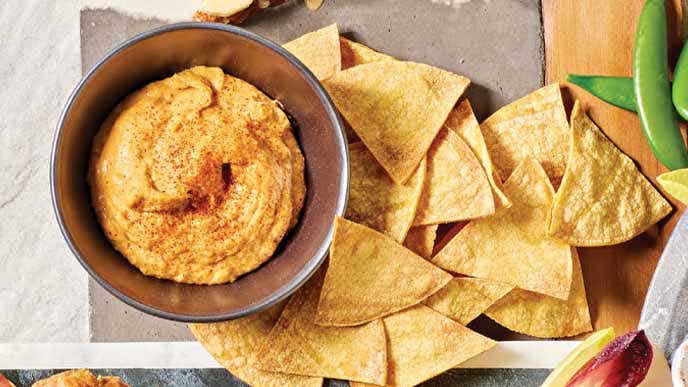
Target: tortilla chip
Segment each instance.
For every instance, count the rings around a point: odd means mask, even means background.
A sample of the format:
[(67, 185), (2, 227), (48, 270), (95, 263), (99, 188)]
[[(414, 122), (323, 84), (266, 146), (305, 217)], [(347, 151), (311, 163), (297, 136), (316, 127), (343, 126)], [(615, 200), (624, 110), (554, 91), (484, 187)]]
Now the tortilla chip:
[(376, 51), (364, 45), (340, 36), (341, 57), (343, 70), (362, 64), (387, 60), (396, 60), (393, 57)]
[[(490, 339), (480, 335), (423, 305), (419, 305), (387, 317), (383, 320), (388, 339), (388, 347), (389, 365), (387, 386), (413, 386), (440, 374), (493, 347), (497, 344)], [(351, 387), (361, 387), (366, 385), (359, 383), (351, 383)]]
[(338, 28), (336, 23), (320, 29), (306, 34), (296, 39), (284, 44), (283, 47), (294, 55), (320, 80), (329, 78), (341, 70), (341, 54)]
[(428, 155), (427, 172), (423, 192), (420, 199), (413, 224), (415, 226), (449, 223), (478, 218), (493, 214), (495, 210), (495, 203), (490, 184), (479, 161), (470, 149), (456, 133), (447, 129), (442, 129), (430, 148)]
[(630, 158), (622, 153), (601, 131), (588, 117), (577, 102), (574, 107), (571, 118), (572, 136), (570, 147), (569, 163), (561, 185), (555, 197), (549, 233), (553, 236), (575, 246), (596, 246), (613, 245), (629, 240), (643, 232), (671, 212), (671, 206), (640, 172)]
[(573, 273), (571, 291), (568, 300), (563, 300), (519, 289), (515, 289), (491, 306), (485, 313), (489, 317), (510, 330), (541, 338), (569, 337), (593, 330), (592, 328), (580, 261), (577, 252), (572, 247)]
[(412, 252), (385, 235), (359, 224), (337, 217), (334, 224), (334, 235), (330, 253), (330, 260), (316, 316), (316, 324), (328, 326), (351, 326), (365, 323), (419, 303), (443, 287), (451, 280), (452, 276)]
[[(378, 52), (362, 44), (350, 40), (344, 37), (340, 36), (340, 42), (342, 66), (342, 70), (362, 64), (386, 60), (396, 60), (392, 57)], [(361, 140), (360, 139), (353, 130), (346, 120), (343, 120), (345, 124), (345, 130), (348, 142), (353, 143)]]
[(322, 386), (323, 378), (317, 377), (308, 377), (270, 372), (259, 370), (257, 365), (258, 355), (258, 349), (265, 343), (283, 308), (284, 302), (278, 305), (261, 312), (255, 313), (245, 317), (221, 323), (197, 324), (189, 324), (190, 329), (196, 338), (219, 363), (234, 375), (250, 385), (263, 386), (307, 386), (318, 387)]
[(572, 269), (571, 250), (569, 246), (560, 241), (549, 238), (546, 234), (552, 200), (554, 195), (553, 188), (542, 167), (532, 159), (525, 159), (504, 185), (504, 191), (512, 202), (511, 208), (499, 208), (495, 215), (470, 222), (433, 258), (433, 263), (447, 270), (474, 277), (489, 279), (562, 299), (568, 299), (571, 282)]
[(414, 219), (421, 194), (426, 173), (426, 164), (423, 160), (412, 177), (404, 184), (396, 184), (362, 143), (349, 144), (350, 174), (350, 181), (349, 198), (346, 213), (346, 217), (357, 223), (363, 224), (385, 234), (400, 243), (404, 240)]
[(342, 118), (342, 121), (347, 140), (349, 144), (360, 142), (361, 140), (345, 119)]
[(443, 315), (452, 319), (463, 325), (466, 325), (476, 318), (498, 300), (514, 289), (514, 286), (489, 280), (465, 277), (457, 277), (451, 281), (442, 289), (424, 301), (424, 304)]
[(430, 225), (428, 226), (424, 226), (412, 227), (409, 231), (403, 243), (404, 246), (418, 255), (429, 260), (432, 255), (436, 234), (438, 227), (437, 225)]
[(338, 73), (323, 83), (340, 112), (395, 182), (404, 183), (413, 173), (422, 160), (449, 113), (470, 82), (467, 78), (424, 64), (388, 60), (359, 65)]
[(550, 84), (500, 109), (482, 123), (481, 130), (495, 166), (496, 170), (503, 181), (510, 176), (513, 170), (524, 160), (528, 158), (535, 158), (542, 166), (553, 181), (558, 181), (563, 174), (566, 166), (567, 154), (567, 146), (570, 134), (567, 119), (562, 100), (559, 84)]
[[(86, 369), (74, 369), (52, 375), (52, 376), (34, 382), (30, 387), (119, 387), (129, 387), (129, 385), (123, 382), (121, 378), (116, 376), (97, 376)], [(13, 383), (7, 379), (0, 373), (0, 386), (7, 387), (16, 387)]]
[(471, 149), (480, 162), (487, 176), (493, 191), (493, 195), (495, 199), (495, 206), (510, 207), (511, 203), (506, 195), (502, 192), (502, 181), (494, 170), (491, 158), (484, 140), (481, 130), (470, 103), (467, 99), (463, 99), (450, 113), (444, 126), (457, 133)]
[(382, 321), (376, 320), (358, 327), (321, 327), (313, 322), (324, 275), (322, 269), (290, 299), (268, 338), (263, 344), (258, 356), (258, 364), (261, 369), (266, 370), (295, 374), (353, 380), (377, 384), (384, 384), (387, 376), (387, 359), (386, 338)]
[(79, 387), (84, 386), (86, 387), (99, 385), (98, 378), (87, 369), (74, 369), (55, 374), (47, 378), (36, 381), (31, 387), (59, 387), (63, 386), (67, 387), (74, 386)]

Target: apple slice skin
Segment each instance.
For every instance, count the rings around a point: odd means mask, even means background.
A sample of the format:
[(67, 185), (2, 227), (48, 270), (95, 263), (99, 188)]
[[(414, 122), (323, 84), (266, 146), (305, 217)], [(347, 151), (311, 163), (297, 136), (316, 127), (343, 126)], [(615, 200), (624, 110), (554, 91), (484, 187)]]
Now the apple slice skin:
[(13, 387), (15, 386), (12, 382), (7, 379), (6, 379), (4, 375), (0, 373), (0, 387)]
[(641, 383), (646, 376), (652, 362), (653, 354), (652, 346), (644, 332), (645, 331), (633, 331), (618, 337), (608, 344), (596, 357), (592, 359), (575, 374), (566, 386), (571, 387), (634, 387)]

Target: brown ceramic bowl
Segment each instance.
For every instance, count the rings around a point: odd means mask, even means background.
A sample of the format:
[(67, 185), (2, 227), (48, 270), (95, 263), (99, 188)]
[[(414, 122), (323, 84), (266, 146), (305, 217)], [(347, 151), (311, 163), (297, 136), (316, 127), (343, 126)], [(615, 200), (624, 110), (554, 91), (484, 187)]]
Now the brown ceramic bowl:
[[(60, 118), (55, 136), (51, 161), (51, 189), (55, 213), (66, 242), (82, 265), (97, 282), (122, 301), (145, 312), (168, 319), (189, 322), (207, 322), (233, 319), (264, 309), (284, 299), (306, 281), (324, 261), (332, 236), (332, 221), (336, 215), (342, 215), (346, 204), (349, 178), (347, 145), (341, 123), (331, 101), (317, 80), (300, 61), (273, 42), (237, 27), (206, 23), (182, 23), (162, 27), (141, 34), (115, 48), (90, 70), (72, 93)], [(209, 286), (181, 284), (145, 276), (114, 249), (104, 235), (95, 217), (86, 178), (92, 140), (105, 117), (122, 98), (147, 83), (164, 78), (194, 65), (220, 66), (228, 73), (251, 83), (270, 96), (279, 100), (298, 125), (297, 136), (305, 157), (308, 192), (299, 225), (289, 234), (273, 257), (261, 267), (230, 284)]]

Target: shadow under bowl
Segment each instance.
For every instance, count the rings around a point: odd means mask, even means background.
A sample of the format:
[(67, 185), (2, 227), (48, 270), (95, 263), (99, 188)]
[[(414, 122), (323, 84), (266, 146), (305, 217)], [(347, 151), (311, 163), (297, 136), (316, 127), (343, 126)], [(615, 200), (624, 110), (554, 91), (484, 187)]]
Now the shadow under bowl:
[[(349, 177), (347, 144), (340, 120), (332, 103), (319, 83), (300, 61), (273, 42), (237, 27), (206, 23), (179, 23), (158, 28), (141, 34), (115, 48), (91, 69), (73, 91), (59, 120), (51, 157), (51, 189), (54, 210), (63, 235), (71, 250), (90, 275), (102, 286), (122, 301), (146, 313), (173, 320), (188, 322), (211, 322), (233, 319), (262, 310), (284, 299), (304, 283), (324, 261), (332, 238), (332, 223), (335, 216), (343, 214), (347, 200)], [(251, 83), (271, 97), (280, 101), (297, 124), (296, 134), (306, 161), (307, 196), (298, 226), (288, 234), (275, 255), (258, 269), (229, 284), (211, 286), (182, 284), (146, 276), (128, 262), (107, 240), (95, 216), (86, 179), (92, 141), (104, 119), (119, 101), (132, 92), (150, 82), (164, 78), (195, 65), (219, 66), (227, 73)]]

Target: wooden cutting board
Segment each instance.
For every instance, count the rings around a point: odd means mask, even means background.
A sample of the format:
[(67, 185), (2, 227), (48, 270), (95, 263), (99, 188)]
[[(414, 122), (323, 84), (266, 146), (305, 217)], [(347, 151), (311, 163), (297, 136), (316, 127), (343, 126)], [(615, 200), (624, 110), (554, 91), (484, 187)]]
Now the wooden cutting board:
[[(565, 78), (568, 73), (632, 76), (632, 55), (636, 25), (644, 0), (542, 0), (546, 64), (545, 78), (547, 83), (560, 81), (564, 87), (564, 95), (568, 110), (572, 107), (574, 99), (580, 99), (592, 118), (615, 144), (635, 161), (643, 173), (656, 184), (656, 175), (667, 171), (654, 157), (642, 133), (640, 123), (636, 115), (611, 106), (596, 99), (578, 87), (565, 84)], [(668, 238), (680, 215), (686, 208), (665, 194), (676, 208), (672, 215), (644, 234), (624, 244), (599, 248), (580, 248), (581, 257), (591, 314), (595, 329), (613, 326), (618, 333), (630, 330), (637, 326), (646, 291), (658, 259)], [(680, 0), (669, 0), (667, 8), (669, 17), (670, 62), (674, 63), (680, 49)]]

